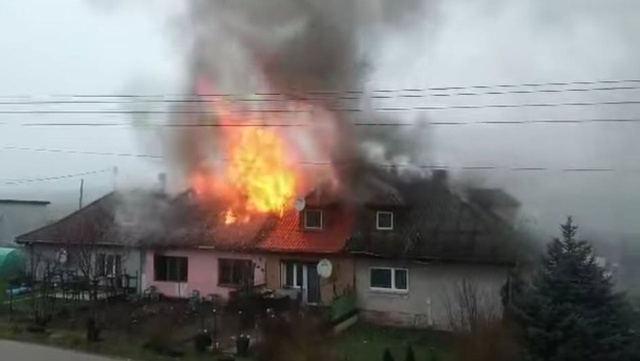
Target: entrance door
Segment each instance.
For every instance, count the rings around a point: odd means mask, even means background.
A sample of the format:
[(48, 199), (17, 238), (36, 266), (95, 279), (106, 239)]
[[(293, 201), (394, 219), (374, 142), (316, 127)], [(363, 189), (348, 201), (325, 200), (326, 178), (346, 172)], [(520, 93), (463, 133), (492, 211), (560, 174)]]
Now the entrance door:
[(317, 304), (320, 300), (320, 280), (317, 271), (317, 263), (306, 263), (294, 261), (287, 261), (282, 263), (282, 285), (286, 288), (300, 289), (303, 303), (308, 304)]
[(317, 272), (317, 266), (314, 264), (305, 264), (306, 272), (306, 276), (307, 282), (306, 287), (306, 299), (308, 304), (318, 304), (320, 300), (320, 281), (319, 276)]

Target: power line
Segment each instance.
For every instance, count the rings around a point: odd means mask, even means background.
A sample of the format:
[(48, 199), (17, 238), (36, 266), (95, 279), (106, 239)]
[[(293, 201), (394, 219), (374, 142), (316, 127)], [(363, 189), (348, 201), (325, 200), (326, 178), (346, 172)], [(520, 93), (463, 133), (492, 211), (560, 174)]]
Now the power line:
[(46, 177), (38, 178), (25, 179), (21, 179), (5, 182), (0, 183), (4, 185), (18, 185), (30, 183), (48, 181), (64, 179), (73, 178), (84, 176), (97, 174), (102, 173), (109, 172), (112, 170), (106, 169), (101, 170), (91, 171), (80, 173), (70, 174), (59, 176)]
[[(409, 127), (419, 125), (442, 126), (490, 125), (516, 125), (539, 124), (553, 124), (557, 125), (570, 124), (603, 123), (636, 123), (640, 122), (640, 118), (587, 118), (583, 119), (556, 119), (498, 120), (460, 121), (455, 120), (449, 121), (425, 121), (406, 123), (408, 122), (354, 122), (350, 125), (356, 126), (371, 127)], [(6, 123), (0, 125), (17, 125), (27, 127), (125, 127), (194, 128), (232, 128), (255, 127), (309, 127), (314, 125), (307, 123), (249, 123), (227, 124), (187, 123), (182, 124), (156, 123), (152, 123), (136, 124), (124, 122), (117, 123), (113, 122), (103, 123), (72, 123), (68, 122), (64, 123), (60, 122), (50, 123), (45, 122), (33, 123), (14, 124)]]
[(137, 154), (133, 153), (105, 152), (76, 150), (60, 149), (38, 148), (21, 147), (7, 146), (2, 146), (0, 149), (4, 150), (19, 151), (41, 152), (48, 153), (80, 154), (81, 155), (109, 156), (124, 157), (144, 158), (159, 159), (163, 159), (163, 157), (158, 155)]
[[(364, 89), (338, 90), (320, 90), (302, 91), (294, 89), (290, 89), (292, 94), (326, 95), (343, 94), (390, 93), (407, 92), (412, 92), (466, 90), (473, 89), (477, 90), (496, 89), (507, 89), (527, 87), (535, 88), (549, 86), (549, 87), (566, 86), (612, 85), (616, 84), (633, 83), (640, 83), (640, 79), (606, 79), (602, 80), (572, 81), (537, 82), (517, 83), (489, 84), (454, 86), (416, 87), (376, 89), (368, 90)], [(48, 97), (67, 98), (136, 98), (179, 97), (191, 96), (196, 97), (232, 97), (252, 95), (259, 96), (279, 96), (285, 94), (281, 92), (257, 92), (250, 94), (219, 92), (214, 93), (196, 94), (179, 93), (175, 94), (158, 94), (152, 95), (130, 94), (56, 94), (48, 95)], [(6, 95), (0, 97), (0, 99), (23, 99), (28, 100), (38, 97), (33, 95)], [(620, 90), (639, 89), (635, 86), (621, 86), (613, 87), (594, 88), (590, 90)], [(590, 91), (589, 89), (579, 88), (563, 90), (565, 91)], [(486, 95), (492, 93), (476, 93), (470, 94), (462, 93), (457, 95)], [(550, 90), (538, 90), (535, 92), (558, 92), (558, 90), (548, 89)], [(449, 96), (452, 94), (443, 94), (440, 96)], [(524, 91), (526, 95), (528, 91)]]
[[(74, 95), (68, 97), (83, 99), (81, 100), (36, 100), (32, 98), (19, 101), (2, 101), (0, 105), (96, 105), (159, 104), (215, 103), (221, 101), (212, 98), (232, 98), (233, 102), (278, 102), (283, 100), (286, 95), (282, 93), (232, 95), (228, 94), (172, 95), (141, 95), (137, 96), (125, 95), (103, 96), (107, 98), (122, 98), (118, 100), (83, 100), (87, 97)], [(363, 97), (364, 94), (356, 95), (341, 95), (316, 98), (302, 96), (302, 99), (309, 101), (320, 100), (356, 100), (368, 98), (375, 99), (414, 98), (499, 95), (520, 94), (544, 94), (579, 93), (601, 91), (640, 90), (640, 86), (612, 86), (606, 87), (551, 89), (538, 89), (528, 90), (524, 89), (494, 90), (471, 92), (437, 93), (427, 93), (429, 89), (371, 90), (373, 94)], [(279, 98), (250, 98), (249, 95), (274, 96)], [(179, 97), (179, 99), (166, 99), (169, 97)]]
[[(573, 106), (595, 106), (606, 105), (610, 106), (619, 105), (640, 105), (640, 100), (625, 100), (623, 101), (574, 102), (549, 103), (496, 104), (448, 105), (430, 105), (407, 107), (376, 107), (368, 109), (356, 108), (328, 108), (331, 110), (342, 112), (359, 112), (370, 111), (391, 112), (414, 111), (432, 111), (454, 109), (462, 110), (469, 109), (499, 109), (532, 107), (541, 108)], [(23, 114), (40, 115), (49, 114), (80, 115), (99, 114), (106, 115), (110, 114), (151, 115), (167, 114), (180, 115), (213, 115), (218, 113), (211, 110), (0, 110), (0, 114)], [(307, 113), (310, 111), (295, 109), (230, 109), (229, 112), (236, 113)]]
[[(627, 172), (640, 172), (640, 168), (619, 168), (604, 166), (564, 167), (522, 166), (509, 166), (475, 165), (452, 166), (440, 165), (412, 164), (400, 164), (378, 163), (368, 163), (368, 165), (390, 168), (404, 168), (434, 170), (454, 170), (477, 171), (499, 171), (522, 172), (551, 172), (574, 173), (604, 173)], [(113, 152), (99, 152), (76, 150), (37, 148), (16, 147), (0, 147), (0, 149), (9, 150), (75, 154), (84, 155), (107, 156), (162, 159), (165, 157), (157, 155)], [(359, 164), (355, 162), (340, 162), (336, 163), (327, 161), (319, 162), (310, 162), (303, 161), (294, 163), (304, 166), (319, 166)]]

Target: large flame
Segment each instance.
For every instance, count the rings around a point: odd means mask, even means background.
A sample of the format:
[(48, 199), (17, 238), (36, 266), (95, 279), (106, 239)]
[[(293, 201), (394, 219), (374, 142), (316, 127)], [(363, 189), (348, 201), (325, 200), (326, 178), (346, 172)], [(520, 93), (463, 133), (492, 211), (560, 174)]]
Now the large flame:
[(240, 128), (238, 139), (228, 142), (227, 154), (229, 155), (226, 172), (227, 179), (246, 199), (246, 210), (265, 213), (274, 212), (282, 214), (286, 205), (290, 203), (295, 195), (296, 185), (296, 174), (294, 170), (287, 162), (284, 142), (280, 139), (275, 131), (258, 127), (252, 127)]
[[(285, 209), (293, 203), (299, 181), (299, 176), (289, 154), (286, 142), (276, 128), (258, 125), (265, 119), (256, 119), (255, 113), (241, 113), (233, 111), (232, 105), (217, 98), (213, 105), (221, 130), (222, 150), (225, 159), (220, 170), (200, 169), (191, 175), (191, 183), (197, 195), (205, 197), (210, 196), (225, 200), (228, 207), (223, 213), (222, 220), (225, 224), (248, 221), (253, 214), (268, 213), (282, 215)], [(241, 114), (255, 114), (246, 116)]]

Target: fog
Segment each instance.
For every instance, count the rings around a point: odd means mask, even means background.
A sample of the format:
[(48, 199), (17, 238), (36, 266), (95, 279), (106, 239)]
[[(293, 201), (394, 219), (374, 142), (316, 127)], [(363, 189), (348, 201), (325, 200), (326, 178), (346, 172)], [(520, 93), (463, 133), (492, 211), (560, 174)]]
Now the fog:
[[(585, 102), (638, 100), (639, 90), (587, 90), (607, 87), (607, 84), (516, 88), (530, 90), (579, 88), (585, 90), (550, 93), (455, 95), (461, 92), (482, 92), (488, 89), (474, 89), (446, 91), (451, 96), (434, 96), (444, 91), (424, 91), (419, 98), (392, 97), (372, 100), (374, 107), (407, 108), (374, 116), (404, 122), (415, 122), (419, 129), (408, 127), (397, 130), (406, 136), (378, 142), (384, 148), (392, 148), (399, 143), (411, 144), (411, 165), (415, 167), (439, 165), (452, 168), (454, 185), (503, 186), (523, 203), (522, 222), (545, 235), (556, 234), (557, 225), (571, 213), (585, 234), (598, 232), (599, 237), (613, 240), (621, 233), (629, 234), (640, 233), (635, 217), (640, 209), (640, 193), (636, 189), (640, 176), (636, 138), (640, 125), (636, 122), (539, 123), (538, 120), (635, 119), (640, 108), (636, 104), (458, 109), (445, 106), (466, 104), (471, 105)], [(359, 52), (366, 53), (367, 67), (358, 82), (349, 85), (369, 90), (503, 84), (540, 83), (568, 81), (640, 78), (638, 41), (640, 4), (629, 0), (594, 1), (502, 0), (452, 0), (440, 3), (430, 2), (420, 13), (399, 26), (372, 29), (367, 41), (355, 42)], [(190, 20), (183, 7), (175, 8), (175, 2), (158, 1), (115, 4), (106, 8), (84, 3), (90, 9), (82, 14), (88, 17), (139, 17), (157, 25), (152, 36), (164, 39), (164, 49), (146, 53), (147, 39), (142, 36), (117, 38), (133, 49), (128, 56), (155, 64), (172, 58), (171, 65), (158, 72), (145, 71), (139, 64), (122, 71), (113, 87), (97, 88), (85, 87), (77, 92), (101, 92), (180, 93), (189, 88), (190, 57), (188, 25)], [(95, 129), (75, 127), (67, 130), (69, 150), (108, 143), (115, 152), (121, 151), (119, 140), (127, 138), (127, 148), (142, 153), (163, 152), (158, 131), (140, 127), (111, 130), (109, 141), (95, 136)], [(121, 166), (134, 175), (137, 165), (146, 170), (135, 184), (149, 184), (155, 180), (154, 172), (166, 168), (166, 164), (122, 157), (102, 157), (100, 162)], [(11, 138), (11, 145), (25, 144), (24, 138), (38, 145), (48, 136), (44, 128), (37, 139), (25, 132)], [(517, 124), (494, 124), (438, 125), (429, 122), (525, 121)], [(31, 177), (22, 175), (15, 158), (4, 158), (3, 163), (14, 178)], [(39, 88), (35, 85), (20, 91), (40, 94), (57, 91), (57, 87)], [(608, 168), (606, 172), (571, 172), (570, 168)], [(30, 157), (30, 162), (52, 162), (62, 155), (47, 154), (48, 159)], [(58, 187), (47, 187), (54, 192), (78, 188), (76, 182)], [(411, 108), (440, 105), (446, 109), (416, 111)], [(108, 191), (111, 183), (105, 180), (94, 192)], [(496, 168), (483, 170), (462, 169), (488, 165)], [(71, 140), (91, 137), (90, 145)], [(87, 170), (68, 166), (68, 173)], [(526, 172), (512, 168), (545, 168)], [(36, 190), (20, 187), (23, 195)], [(135, 21), (130, 21), (131, 31), (136, 34)], [(2, 93), (12, 93), (6, 85)], [(121, 121), (133, 121), (123, 115)]]

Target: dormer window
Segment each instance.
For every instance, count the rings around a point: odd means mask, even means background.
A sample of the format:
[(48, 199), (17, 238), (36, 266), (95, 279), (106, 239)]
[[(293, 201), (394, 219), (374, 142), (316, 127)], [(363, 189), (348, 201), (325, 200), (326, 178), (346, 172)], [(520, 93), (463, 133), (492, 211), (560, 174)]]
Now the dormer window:
[(376, 229), (379, 230), (393, 230), (394, 224), (394, 216), (393, 212), (387, 211), (379, 211), (377, 212), (376, 213)]
[(304, 229), (322, 229), (323, 221), (323, 216), (321, 210), (305, 210), (304, 215)]

